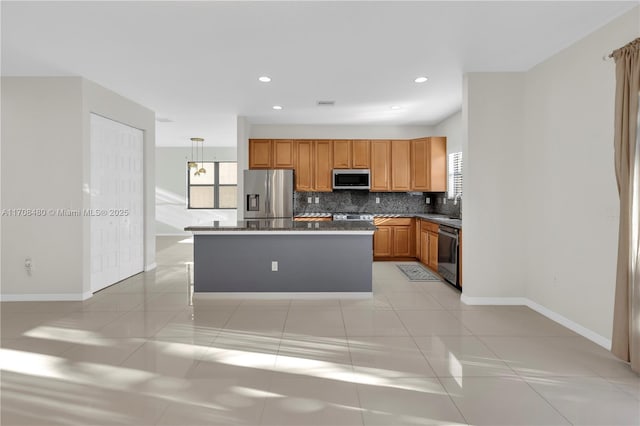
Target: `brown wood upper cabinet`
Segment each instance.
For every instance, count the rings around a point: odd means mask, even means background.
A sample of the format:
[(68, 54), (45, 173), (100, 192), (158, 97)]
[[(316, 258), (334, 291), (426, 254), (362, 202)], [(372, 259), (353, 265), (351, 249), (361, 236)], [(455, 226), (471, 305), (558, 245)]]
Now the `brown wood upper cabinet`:
[(272, 168), (272, 140), (268, 139), (251, 139), (249, 142), (249, 169), (268, 169)]
[(352, 169), (352, 140), (333, 140), (333, 169)]
[(373, 140), (370, 142), (371, 150), (371, 191), (376, 192), (399, 191), (411, 191), (411, 141), (407, 140)]
[(314, 191), (325, 192), (330, 192), (333, 190), (332, 179), (332, 170), (333, 148), (332, 142), (328, 140), (319, 140), (315, 142), (315, 164), (314, 179), (315, 187)]
[(411, 142), (408, 140), (395, 140), (391, 142), (391, 191), (411, 191)]
[(370, 140), (333, 140), (333, 169), (368, 169), (370, 161)]
[(351, 145), (352, 159), (352, 163), (351, 168), (356, 169), (370, 169), (370, 154), (371, 140), (353, 140)]
[(390, 191), (391, 187), (391, 141), (387, 140), (372, 140), (370, 144), (371, 156), (370, 164), (371, 166), (371, 186), (370, 190), (373, 192), (377, 192)]
[(278, 139), (272, 141), (273, 147), (273, 169), (293, 169), (295, 164), (295, 152), (294, 141), (289, 139), (283, 140)]
[(279, 139), (249, 139), (249, 169), (296, 169), (296, 191), (332, 191), (332, 169), (371, 169), (371, 192), (413, 191), (445, 192), (447, 185), (447, 170), (446, 137), (428, 137), (411, 140), (303, 140)]
[(446, 137), (428, 137), (411, 140), (411, 189), (417, 191), (425, 191), (442, 192), (446, 191), (447, 180), (446, 169), (447, 160), (446, 153)]
[(299, 192), (309, 192), (313, 191), (324, 192), (328, 192), (332, 191), (332, 170), (333, 146), (331, 141), (325, 140), (312, 141), (310, 140), (298, 140), (294, 142), (295, 150), (295, 190)]
[(268, 139), (249, 139), (249, 169), (293, 169), (295, 164), (295, 152), (294, 141), (289, 139), (278, 139), (274, 140)]

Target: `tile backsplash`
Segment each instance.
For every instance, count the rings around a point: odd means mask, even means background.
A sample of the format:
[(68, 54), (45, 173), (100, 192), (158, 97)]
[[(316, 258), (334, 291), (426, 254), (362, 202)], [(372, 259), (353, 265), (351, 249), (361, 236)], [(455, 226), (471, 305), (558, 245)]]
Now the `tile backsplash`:
[(431, 198), (431, 209), (429, 213), (443, 214), (452, 217), (461, 218), (461, 214), (462, 200), (460, 199), (454, 204), (454, 200), (446, 198), (446, 193), (433, 193), (435, 194), (430, 194)]
[[(334, 213), (338, 212), (347, 213), (434, 213), (445, 214), (451, 216), (460, 217), (461, 201), (454, 205), (453, 200), (446, 199), (446, 205), (443, 201), (446, 197), (446, 193), (397, 192), (346, 191), (322, 192), (296, 192), (294, 198), (294, 210), (296, 214), (307, 213)], [(426, 204), (426, 197), (430, 197), (430, 204)], [(319, 196), (319, 203), (312, 202)], [(310, 196), (312, 203), (308, 202)], [(376, 198), (380, 200), (376, 204)]]

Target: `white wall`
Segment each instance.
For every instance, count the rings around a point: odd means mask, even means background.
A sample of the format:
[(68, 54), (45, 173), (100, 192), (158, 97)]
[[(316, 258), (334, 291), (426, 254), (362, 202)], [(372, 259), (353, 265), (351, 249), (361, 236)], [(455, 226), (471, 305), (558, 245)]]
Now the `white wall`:
[(465, 191), (463, 262), (464, 285), (463, 300), (473, 303), (526, 304), (606, 347), (610, 345), (617, 250), (618, 199), (613, 160), (613, 123), (615, 84), (614, 62), (601, 59), (604, 55), (640, 36), (640, 6), (524, 73), (473, 73), (465, 76), (462, 118)]
[(446, 118), (435, 126), (433, 133), (434, 136), (447, 136), (447, 153), (453, 153), (462, 151), (463, 143), (463, 123), (462, 112), (461, 110)]
[(465, 297), (518, 297), (524, 295), (524, 278), (522, 272), (524, 260), (523, 247), (524, 230), (522, 205), (519, 201), (522, 191), (522, 179), (521, 166), (523, 139), (523, 113), (524, 75), (520, 73), (472, 73), (465, 76), (465, 91), (463, 97), (463, 107), (466, 111), (467, 140), (463, 141), (464, 175), (464, 201), (462, 205), (463, 229), (463, 290)]
[[(1, 166), (2, 180), (1, 196), (3, 209), (82, 209), (83, 143), (81, 88), (81, 78), (32, 78), (2, 77), (2, 162)], [(35, 297), (65, 299), (82, 293), (82, 268), (83, 250), (82, 217), (56, 217), (52, 213), (45, 216), (2, 216), (2, 283), (1, 294), (4, 300), (12, 295), (29, 294)], [(24, 267), (25, 258), (32, 258), (32, 274), (28, 276)]]
[(613, 314), (619, 208), (613, 158), (613, 134), (615, 79), (615, 64), (613, 60), (603, 61), (602, 56), (640, 36), (638, 7), (532, 69), (526, 75), (525, 103), (526, 107), (526, 144), (522, 163), (526, 177), (522, 202), (526, 202), (527, 244), (526, 286), (529, 299), (610, 340)]
[[(155, 258), (155, 236), (153, 219), (155, 206), (154, 167), (155, 116), (153, 112), (93, 83), (78, 77), (2, 77), (2, 208), (46, 209), (48, 215), (35, 217), (2, 217), (2, 284), (1, 295), (4, 300), (69, 300), (90, 297), (89, 250), (90, 244), (89, 217), (54, 215), (49, 209), (81, 210), (89, 207), (89, 149), (90, 135), (89, 114), (93, 112), (143, 130), (145, 134), (144, 144), (145, 210), (145, 264), (147, 268), (153, 267)], [(33, 262), (32, 275), (27, 275), (23, 263), (28, 256)]]
[[(99, 85), (86, 79), (82, 79), (83, 125), (83, 145), (84, 153), (83, 160), (84, 168), (83, 189), (88, 186), (90, 179), (90, 155), (89, 151), (90, 141), (90, 114), (94, 113), (130, 126), (140, 129), (144, 132), (143, 163), (144, 171), (144, 259), (145, 271), (155, 268), (155, 125), (155, 112)], [(85, 263), (86, 268), (84, 275), (85, 291), (89, 291), (90, 272), (88, 268), (90, 264), (89, 254), (90, 240), (90, 217), (85, 217), (84, 224)], [(91, 204), (89, 194), (84, 190), (84, 208), (90, 208)]]
[[(175, 147), (156, 147), (156, 169), (155, 173), (156, 183), (156, 214), (155, 218), (157, 235), (190, 235), (184, 231), (184, 227), (213, 221), (236, 222), (236, 209), (230, 209), (216, 210), (212, 209), (200, 210), (191, 210), (186, 208), (186, 163), (191, 157), (191, 146), (179, 148)], [(237, 155), (236, 147), (217, 147), (204, 148), (204, 161), (236, 161)]]
[(244, 220), (244, 196), (243, 175), (243, 171), (249, 168), (248, 157), (248, 142), (251, 126), (245, 117), (241, 116), (237, 118), (237, 145), (236, 147), (237, 151), (238, 173), (238, 196), (239, 204), (237, 212), (237, 220)]
[(250, 128), (249, 138), (279, 138), (283, 139), (287, 138), (296, 139), (408, 139), (434, 135), (434, 128), (431, 126), (358, 126), (338, 125), (334, 126), (324, 125), (251, 125)]

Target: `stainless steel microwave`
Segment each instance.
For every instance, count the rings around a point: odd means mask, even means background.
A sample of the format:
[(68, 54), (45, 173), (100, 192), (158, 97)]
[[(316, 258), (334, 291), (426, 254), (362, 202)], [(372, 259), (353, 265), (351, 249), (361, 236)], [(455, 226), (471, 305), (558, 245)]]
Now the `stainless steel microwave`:
[(362, 190), (370, 190), (370, 169), (333, 169), (333, 189)]

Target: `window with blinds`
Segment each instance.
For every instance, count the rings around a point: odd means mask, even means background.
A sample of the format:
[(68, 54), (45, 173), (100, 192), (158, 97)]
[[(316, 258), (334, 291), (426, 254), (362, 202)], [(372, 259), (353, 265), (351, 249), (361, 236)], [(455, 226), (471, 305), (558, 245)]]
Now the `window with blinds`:
[(462, 196), (462, 186), (463, 182), (462, 167), (462, 152), (456, 152), (448, 155), (448, 198), (451, 199), (458, 198)]
[[(187, 190), (187, 209), (233, 209), (237, 208), (237, 162), (202, 162), (197, 164), (197, 169), (187, 167)], [(203, 168), (207, 171), (198, 175), (194, 175), (194, 170), (197, 170)]]

